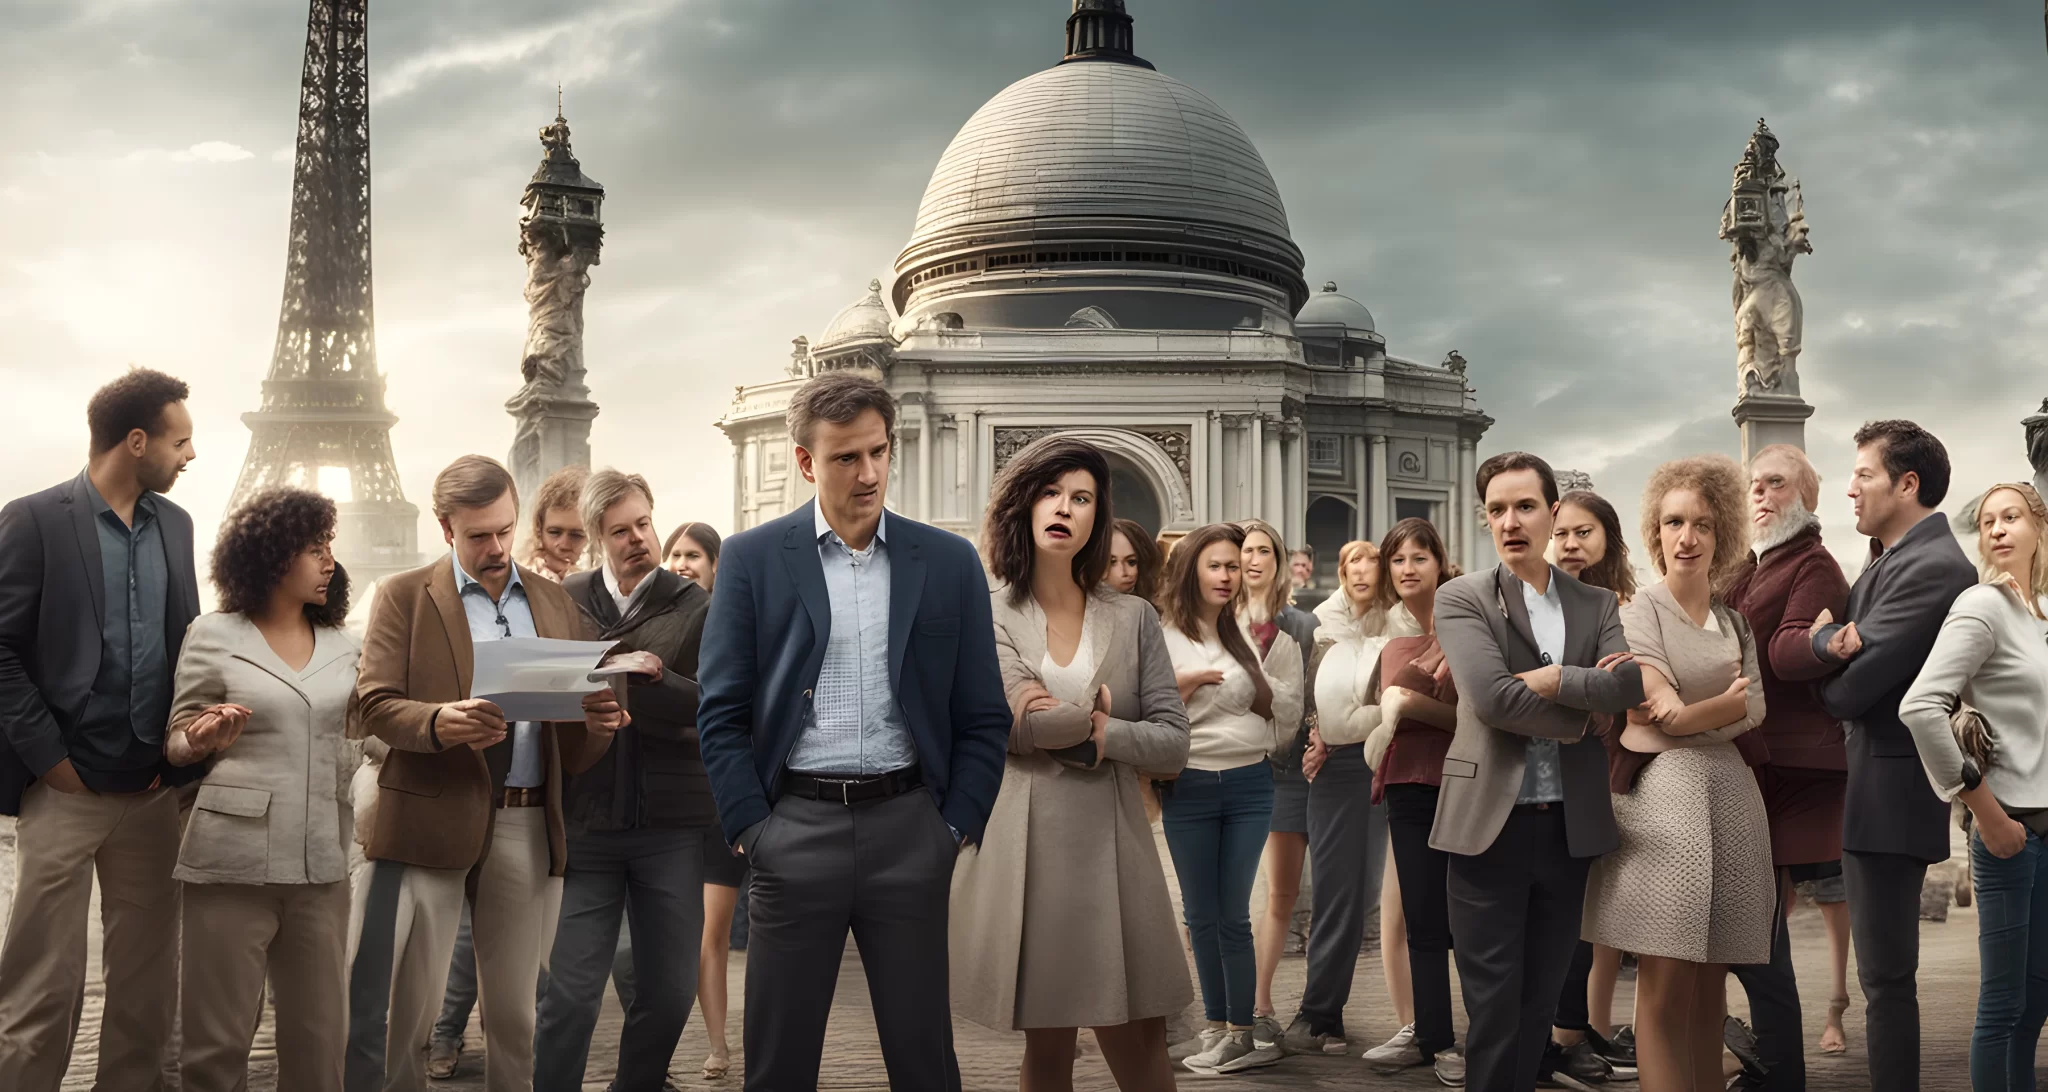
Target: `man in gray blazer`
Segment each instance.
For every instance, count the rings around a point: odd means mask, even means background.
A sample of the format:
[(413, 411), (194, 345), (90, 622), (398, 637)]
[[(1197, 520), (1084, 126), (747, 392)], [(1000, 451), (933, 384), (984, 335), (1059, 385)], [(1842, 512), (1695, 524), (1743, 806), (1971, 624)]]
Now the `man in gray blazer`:
[(1900, 702), (1920, 671), (1954, 600), (1978, 578), (1937, 508), (1951, 481), (1949, 460), (1942, 442), (1910, 421), (1890, 420), (1866, 424), (1856, 435), (1857, 454), (1848, 494), (1854, 504), (1859, 532), (1870, 537), (1870, 557), (1850, 592), (1846, 625), (1824, 617), (1814, 628), (1810, 649), (1816, 669), (1837, 668), (1818, 690), (1826, 712), (1849, 723), (1846, 739), (1848, 778), (1844, 808), (1843, 867), (1858, 974), (1868, 1008), (1866, 1037), (1871, 1086), (1877, 1092), (1903, 1092), (1919, 1088), (1919, 1018), (1916, 987), (1920, 894), (1927, 866), (1950, 857), (1949, 807), (1932, 792), (1910, 733), (1897, 716)]
[(1590, 860), (1617, 848), (1619, 839), (1609, 800), (1607, 756), (1593, 728), (1596, 714), (1621, 715), (1644, 699), (1639, 669), (1629, 654), (1614, 593), (1581, 584), (1544, 560), (1559, 494), (1552, 469), (1537, 456), (1513, 451), (1487, 459), (1478, 469), (1476, 485), (1502, 565), (1453, 580), (1438, 590), (1435, 629), (1459, 691), (1458, 726), (1445, 763), (1431, 846), (1452, 854), (1447, 878), (1450, 925), (1469, 1019), (1467, 1086), (1489, 1092), (1524, 1092), (1534, 1088), (1549, 1038), (1550, 1021), (1578, 936)]
[(164, 939), (180, 905), (173, 870), (179, 847), (179, 808), (174, 787), (201, 778), (206, 766), (171, 767), (163, 755), (177, 654), (198, 606), (191, 517), (163, 496), (194, 456), (187, 384), (157, 371), (133, 370), (96, 392), (86, 408), (91, 438), (88, 466), (72, 480), (8, 503), (0, 515), (0, 814), (17, 814), (18, 884), (0, 961), (0, 1087), (15, 1092), (56, 1092), (67, 1066), (86, 970), (87, 907), (96, 870), (103, 895), (106, 996), (96, 1088), (156, 1089), (176, 1002), (176, 945)]

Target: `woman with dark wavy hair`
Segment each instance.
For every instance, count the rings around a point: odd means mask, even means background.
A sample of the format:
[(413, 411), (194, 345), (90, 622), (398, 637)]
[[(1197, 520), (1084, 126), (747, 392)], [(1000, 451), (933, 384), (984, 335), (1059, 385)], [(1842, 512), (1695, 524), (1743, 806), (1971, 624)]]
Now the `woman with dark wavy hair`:
[(984, 555), (1001, 583), (991, 594), (997, 653), (1014, 718), (1003, 784), (978, 851), (962, 857), (955, 869), (950, 936), (952, 992), (957, 1013), (988, 1027), (1025, 1031), (1021, 1089), (1071, 1089), (1077, 1027), (1091, 1027), (1112, 1074), (1125, 1091), (1172, 1092), (1165, 1019), (1193, 999), (1169, 894), (1139, 793), (1140, 770), (1178, 770), (1188, 754), (1188, 725), (1159, 622), (1150, 605), (1105, 586), (1111, 511), (1103, 453), (1085, 442), (1056, 436), (1029, 445), (1010, 460), (995, 485), (983, 536)]
[(344, 959), (350, 904), (347, 843), (351, 830), (348, 784), (352, 771), (345, 733), (356, 681), (357, 647), (341, 628), (348, 609), (347, 579), (331, 552), (337, 514), (333, 501), (303, 489), (278, 488), (259, 493), (226, 517), (210, 563), (220, 608), (193, 621), (178, 662), (166, 757), (177, 766), (209, 762), (185, 830), (174, 874), (182, 883), (183, 1086), (196, 1092), (227, 1092), (245, 1083), (250, 1046), (268, 979), (274, 992), (280, 1088), (338, 1091), (342, 1086), (346, 1022)]
[(715, 591), (715, 580), (722, 540), (718, 532), (706, 523), (688, 522), (672, 531), (663, 545), (662, 566), (687, 580), (695, 581), (708, 592)]

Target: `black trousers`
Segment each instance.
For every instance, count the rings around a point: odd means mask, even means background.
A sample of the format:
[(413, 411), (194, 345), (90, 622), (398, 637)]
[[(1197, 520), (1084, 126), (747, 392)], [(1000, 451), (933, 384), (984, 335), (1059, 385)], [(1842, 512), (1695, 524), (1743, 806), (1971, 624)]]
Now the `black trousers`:
[(1924, 861), (1898, 854), (1845, 851), (1842, 863), (1858, 977), (1866, 999), (1866, 1037), (1872, 1092), (1912, 1092), (1919, 1088), (1920, 1031), (1916, 981), (1919, 943), (1918, 925), (1921, 890), (1927, 866)]
[(1789, 932), (1785, 916), (1780, 912), (1772, 948), (1772, 959), (1768, 964), (1734, 965), (1731, 970), (1748, 996), (1759, 1055), (1769, 1071), (1764, 1087), (1771, 1092), (1804, 1092), (1806, 1085), (1802, 1014), (1794, 968), (1790, 953)]
[(1400, 883), (1414, 998), (1416, 1044), (1426, 1058), (1455, 1044), (1449, 966), (1452, 941), (1447, 890), (1447, 873), (1452, 855), (1428, 846), (1440, 790), (1435, 786), (1420, 784), (1393, 784), (1384, 789), (1391, 845)]
[(1588, 1000), (1590, 976), (1594, 960), (1594, 947), (1591, 942), (1580, 940), (1574, 950), (1560, 994), (1552, 1023), (1555, 1028), (1584, 1032), (1594, 1030), (1591, 1025)]
[(1364, 763), (1362, 744), (1333, 747), (1325, 764), (1309, 787), (1307, 812), (1313, 925), (1307, 942), (1306, 975), (1300, 1010), (1318, 1033), (1343, 1031), (1343, 1010), (1349, 1000), (1366, 924), (1377, 905), (1384, 860), (1382, 844), (1371, 801), (1372, 770)]
[(753, 843), (744, 1032), (747, 1092), (784, 1092), (817, 1087), (827, 1022), (849, 930), (860, 950), (890, 1088), (905, 1092), (959, 1092), (961, 1084), (952, 1037), (947, 954), (948, 904), (957, 844), (929, 794), (921, 789), (882, 801), (850, 806), (783, 796)]
[(1549, 1034), (1551, 1020), (1580, 929), (1590, 859), (1571, 857), (1562, 806), (1516, 806), (1491, 847), (1476, 856), (1451, 855), (1447, 875), (1449, 918), (1468, 1016), (1467, 1087), (1485, 1092), (1532, 1092)]

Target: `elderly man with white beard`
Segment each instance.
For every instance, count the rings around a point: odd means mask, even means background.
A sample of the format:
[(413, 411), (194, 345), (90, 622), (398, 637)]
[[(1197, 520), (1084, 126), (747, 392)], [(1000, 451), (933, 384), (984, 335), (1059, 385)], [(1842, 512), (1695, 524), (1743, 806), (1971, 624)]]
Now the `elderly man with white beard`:
[[(1789, 902), (1795, 882), (1839, 877), (1846, 770), (1844, 740), (1839, 721), (1824, 710), (1808, 682), (1815, 676), (1808, 648), (1811, 628), (1818, 617), (1843, 617), (1849, 588), (1841, 569), (1822, 542), (1817, 515), (1819, 477), (1804, 451), (1782, 443), (1764, 448), (1750, 462), (1750, 501), (1754, 554), (1752, 564), (1728, 590), (1727, 601), (1745, 616), (1757, 638), (1767, 713), (1760, 731), (1748, 735), (1760, 745), (1744, 748), (1765, 800), (1782, 901)], [(1780, 1092), (1804, 1092), (1805, 1074), (1800, 1003), (1782, 913), (1770, 963), (1733, 968), (1749, 995), (1756, 1030), (1753, 1044), (1731, 1024), (1731, 1046), (1745, 1063), (1745, 1074), (1730, 1088), (1757, 1088)]]

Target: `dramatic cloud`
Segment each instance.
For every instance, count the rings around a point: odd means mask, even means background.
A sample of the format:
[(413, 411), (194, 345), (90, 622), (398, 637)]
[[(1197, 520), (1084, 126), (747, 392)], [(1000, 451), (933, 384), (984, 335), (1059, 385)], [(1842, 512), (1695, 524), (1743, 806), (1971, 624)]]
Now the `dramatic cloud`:
[[(1632, 519), (1636, 492), (1658, 459), (1736, 446), (1726, 246), (1713, 237), (1732, 165), (1757, 117), (1767, 116), (1806, 195), (1816, 251), (1795, 275), (1806, 300), (1809, 444), (1835, 498), (1851, 456), (1846, 436), (1868, 417), (1911, 415), (1944, 436), (1957, 460), (1958, 500), (2025, 467), (2017, 422), (2048, 390), (2039, 358), (2047, 329), (2048, 154), (2040, 25), (2023, 5), (1821, 3), (1457, 5), (1131, 0), (1141, 54), (1214, 97), (1246, 127), (1278, 178), (1314, 284), (1333, 278), (1372, 307), (1395, 354), (1428, 361), (1460, 349), (1495, 425), (1484, 448), (1526, 447), (1591, 474)], [(631, 0), (563, 6), (531, 0), (372, 5), (378, 342), (407, 495), (422, 501), (434, 470), (462, 451), (505, 452), (523, 323), (515, 207), (560, 83), (585, 170), (608, 186), (608, 241), (587, 305), (598, 460), (647, 472), (663, 519), (731, 522), (729, 448), (712, 424), (738, 384), (777, 376), (793, 336), (811, 334), (894, 260), (936, 157), (973, 109), (1007, 84), (1059, 59), (1062, 0)], [(15, 495), (71, 474), (82, 456), (84, 396), (129, 362), (160, 366), (194, 381), (201, 456), (177, 496), (210, 524), (231, 490), (271, 349), (281, 277), (305, 14), (302, 3), (28, 0), (0, 44), (12, 124), (0, 160), (11, 247), (0, 261), (0, 353), (9, 383), (0, 418), (14, 444), (0, 490)], [(1855, 551), (1839, 498), (1822, 505), (1837, 550)]]

